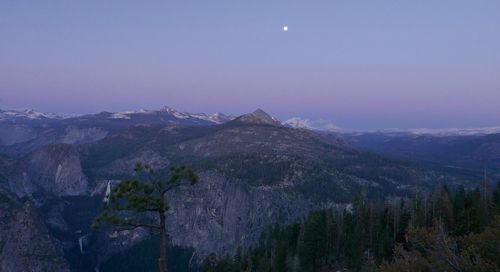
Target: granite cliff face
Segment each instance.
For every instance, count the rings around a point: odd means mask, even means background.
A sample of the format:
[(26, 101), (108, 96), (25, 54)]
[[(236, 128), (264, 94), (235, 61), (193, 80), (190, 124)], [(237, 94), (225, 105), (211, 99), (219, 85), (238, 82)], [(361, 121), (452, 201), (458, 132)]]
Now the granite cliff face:
[[(251, 245), (257, 241), (261, 233), (272, 223), (287, 223), (306, 215), (310, 210), (334, 203), (317, 203), (289, 190), (285, 187), (275, 186), (253, 186), (240, 180), (230, 179), (215, 172), (199, 172), (200, 181), (196, 186), (184, 187), (169, 193), (166, 197), (170, 207), (167, 219), (167, 226), (170, 242), (175, 245), (194, 249), (194, 260), (200, 260), (207, 254), (214, 252), (218, 254), (232, 254), (238, 246), (246, 246)], [(101, 232), (96, 236), (97, 243), (95, 247), (98, 251), (97, 262), (104, 262), (112, 255), (136, 245), (150, 236), (148, 229), (137, 229), (133, 231), (118, 231)], [(104, 195), (106, 181), (101, 181), (99, 186), (99, 195)], [(111, 181), (112, 186), (120, 181)]]
[(200, 174), (200, 183), (195, 186), (178, 190), (167, 196), (171, 207), (168, 217), (168, 228), (172, 243), (182, 246), (194, 248), (196, 253), (201, 256), (213, 252), (220, 254), (233, 253), (237, 246), (251, 245), (257, 240), (261, 232), (273, 223), (279, 222), (283, 224), (305, 215), (318, 204), (287, 191), (283, 188), (264, 186), (251, 186), (241, 181), (231, 180), (217, 174), (204, 172)]
[(20, 197), (33, 195), (35, 193), (47, 196), (64, 196), (85, 194), (88, 190), (88, 184), (87, 179), (83, 173), (80, 162), (80, 157), (75, 147), (68, 145), (61, 145), (49, 145), (35, 151), (12, 165), (13, 169), (10, 170), (7, 180), (10, 190)]
[(41, 272), (62, 271), (70, 271), (69, 266), (57, 251), (47, 230), (43, 222), (39, 217), (33, 205), (29, 201), (22, 206), (10, 200), (8, 203), (5, 199), (0, 204), (2, 223), (0, 223), (0, 271), (4, 272), (25, 271)]

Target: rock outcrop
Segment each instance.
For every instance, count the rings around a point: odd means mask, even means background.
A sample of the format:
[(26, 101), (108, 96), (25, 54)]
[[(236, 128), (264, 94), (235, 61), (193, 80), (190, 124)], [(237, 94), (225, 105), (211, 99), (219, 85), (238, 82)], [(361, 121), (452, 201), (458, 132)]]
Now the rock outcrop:
[(0, 227), (0, 242), (0, 271), (4, 272), (27, 271), (37, 272), (66, 271), (70, 271), (69, 266), (65, 260), (59, 255), (43, 222), (36, 213), (35, 209), (31, 203), (27, 202), (20, 208), (10, 215), (10, 224)]
[(20, 197), (33, 195), (37, 193), (55, 196), (69, 196), (85, 194), (88, 190), (88, 182), (86, 177), (82, 171), (79, 154), (74, 146), (61, 144), (46, 146), (32, 153), (18, 162), (15, 171), (7, 177), (8, 183), (11, 191)]

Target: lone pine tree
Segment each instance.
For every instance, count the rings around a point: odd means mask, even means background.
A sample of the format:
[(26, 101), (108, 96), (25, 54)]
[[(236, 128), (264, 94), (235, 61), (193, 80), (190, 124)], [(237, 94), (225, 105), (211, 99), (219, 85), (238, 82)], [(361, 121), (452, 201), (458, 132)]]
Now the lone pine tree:
[(149, 228), (152, 232), (159, 235), (160, 241), (159, 272), (167, 272), (166, 261), (166, 213), (169, 207), (166, 197), (166, 193), (176, 188), (183, 186), (196, 184), (198, 180), (197, 176), (191, 168), (184, 166), (173, 166), (169, 168), (169, 175), (166, 179), (159, 178), (155, 170), (149, 164), (139, 164), (135, 166), (134, 171), (140, 176), (145, 176), (144, 180), (135, 179), (125, 180), (121, 182), (112, 189), (109, 195), (106, 196), (100, 212), (93, 225), (94, 228), (103, 227), (109, 227), (119, 230), (129, 230), (137, 228)]

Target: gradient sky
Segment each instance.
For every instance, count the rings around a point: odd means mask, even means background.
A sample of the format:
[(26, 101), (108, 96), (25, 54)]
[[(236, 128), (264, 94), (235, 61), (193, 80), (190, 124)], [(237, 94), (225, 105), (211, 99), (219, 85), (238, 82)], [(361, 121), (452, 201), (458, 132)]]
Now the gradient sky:
[[(281, 119), (297, 116), (306, 118), (331, 120), (340, 127), (351, 128), (479, 127), (500, 125), (500, 1), (421, 0), (361, 1), (350, 0), (308, 1), (240, 1), (236, 0), (220, 1), (88, 1), (32, 1), (0, 0), (0, 102), (3, 107), (30, 107), (38, 110), (71, 113), (90, 113), (104, 110), (115, 111), (144, 108), (153, 109), (166, 105), (185, 111), (238, 114), (248, 112), (258, 107)], [(289, 32), (281, 31), (284, 24), (289, 26)]]

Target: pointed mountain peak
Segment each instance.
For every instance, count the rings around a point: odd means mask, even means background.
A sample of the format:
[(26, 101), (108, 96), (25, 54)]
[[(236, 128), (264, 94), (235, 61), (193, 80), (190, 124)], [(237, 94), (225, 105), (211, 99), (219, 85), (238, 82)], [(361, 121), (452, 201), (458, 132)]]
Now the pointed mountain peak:
[(163, 111), (168, 113), (172, 113), (177, 112), (176, 110), (170, 107), (165, 105), (160, 111)]
[(254, 112), (243, 115), (237, 118), (236, 120), (240, 122), (256, 124), (281, 125), (281, 124), (282, 123), (272, 117), (264, 111), (262, 109), (258, 109), (254, 111)]
[(258, 108), (253, 112), (252, 113), (252, 114), (257, 115), (264, 115), (270, 117), (265, 111), (259, 108)]

